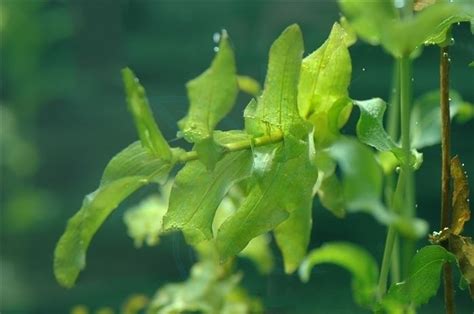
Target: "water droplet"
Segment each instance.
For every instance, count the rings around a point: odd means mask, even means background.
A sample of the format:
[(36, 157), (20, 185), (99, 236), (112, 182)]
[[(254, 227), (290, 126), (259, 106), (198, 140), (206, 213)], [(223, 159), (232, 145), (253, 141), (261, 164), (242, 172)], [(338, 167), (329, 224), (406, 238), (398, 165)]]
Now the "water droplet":
[(418, 208), (418, 204), (415, 204), (415, 208)]
[(403, 8), (405, 5), (405, 0), (395, 0), (394, 2), (394, 6), (399, 9)]
[(457, 22), (458, 27), (460, 24), (460, 22)]
[(219, 32), (216, 32), (214, 33), (212, 38), (213, 38), (214, 43), (218, 43), (220, 40), (221, 36)]
[(454, 45), (455, 41), (453, 37), (452, 36), (449, 40), (449, 44), (452, 45)]
[(448, 53), (444, 52), (443, 53), (443, 57), (448, 57)]
[(215, 52), (218, 52), (219, 50), (219, 46), (218, 48), (217, 46), (213, 48), (214, 53)]
[(399, 173), (401, 169), (398, 165), (395, 169), (396, 173)]
[(411, 79), (411, 80), (413, 83), (415, 79), (414, 78), (413, 76)]
[[(463, 163), (460, 165), (463, 167), (466, 165)], [(450, 98), (450, 100), (451, 100), (451, 99)]]
[(420, 123), (417, 121), (416, 120), (415, 125), (418, 125)]
[(466, 201), (469, 202), (470, 202), (470, 199), (468, 197)]
[(366, 71), (366, 68), (364, 67), (363, 66), (362, 71)]
[(448, 58), (448, 62), (451, 62), (451, 58)]
[(451, 99), (453, 98), (449, 97), (448, 100), (450, 102), (453, 100)]

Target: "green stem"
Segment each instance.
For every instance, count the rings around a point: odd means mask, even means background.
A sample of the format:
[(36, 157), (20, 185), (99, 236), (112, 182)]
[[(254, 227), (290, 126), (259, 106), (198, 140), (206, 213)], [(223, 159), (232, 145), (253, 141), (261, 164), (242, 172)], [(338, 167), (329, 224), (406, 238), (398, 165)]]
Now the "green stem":
[[(283, 133), (280, 131), (273, 133), (252, 139), (248, 139), (222, 145), (223, 150), (224, 148), (224, 153), (234, 152), (249, 149), (255, 147), (263, 146), (279, 142), (283, 140)], [(184, 163), (198, 159), (198, 153), (195, 151), (189, 151), (182, 154), (179, 158), (178, 162)]]
[(378, 288), (378, 297), (380, 301), (385, 294), (387, 287), (387, 281), (390, 268), (390, 264), (393, 254), (393, 250), (395, 242), (396, 236), (396, 231), (394, 226), (390, 225), (388, 229), (385, 245), (381, 268), (379, 277)]

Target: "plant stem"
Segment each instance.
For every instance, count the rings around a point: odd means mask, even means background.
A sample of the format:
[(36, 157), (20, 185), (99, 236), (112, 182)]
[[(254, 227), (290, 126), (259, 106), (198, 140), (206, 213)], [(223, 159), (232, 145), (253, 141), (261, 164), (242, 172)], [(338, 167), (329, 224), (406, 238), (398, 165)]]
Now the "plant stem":
[[(410, 132), (410, 115), (411, 107), (410, 103), (411, 93), (411, 62), (408, 56), (403, 56), (400, 60), (400, 98), (401, 130), (401, 142), (403, 151), (408, 160), (411, 153)], [(403, 195), (404, 203), (402, 207), (401, 215), (408, 219), (409, 219), (415, 216), (414, 196), (414, 177), (412, 168), (410, 164), (407, 162), (402, 165), (401, 170), (405, 179), (405, 190)], [(415, 244), (413, 240), (408, 239), (404, 239), (402, 250), (402, 277), (406, 276), (410, 262), (415, 250)]]
[(395, 242), (396, 236), (396, 231), (394, 226), (390, 225), (388, 229), (383, 256), (381, 269), (380, 272), (378, 286), (378, 299), (381, 300), (385, 293), (387, 288), (387, 281), (390, 268), (390, 264), (393, 254), (393, 250)]
[[(234, 152), (249, 149), (255, 147), (263, 146), (279, 142), (283, 140), (283, 133), (280, 131), (273, 133), (252, 139), (248, 139), (222, 145), (223, 150), (224, 148), (224, 153)], [(189, 161), (198, 160), (198, 153), (195, 151), (189, 151), (182, 154), (179, 158), (178, 162), (184, 163)]]
[[(451, 198), (450, 187), (450, 118), (449, 95), (449, 50), (448, 46), (440, 47), (440, 95), (441, 117), (442, 124), (441, 137), (442, 161), (441, 196), (441, 230), (449, 226), (451, 208), (450, 203)], [(444, 298), (445, 304), (445, 309), (447, 314), (455, 314), (454, 299), (454, 294), (452, 269), (449, 263), (445, 263), (443, 267)], [(444, 244), (445, 248), (449, 250), (449, 243), (447, 240)]]

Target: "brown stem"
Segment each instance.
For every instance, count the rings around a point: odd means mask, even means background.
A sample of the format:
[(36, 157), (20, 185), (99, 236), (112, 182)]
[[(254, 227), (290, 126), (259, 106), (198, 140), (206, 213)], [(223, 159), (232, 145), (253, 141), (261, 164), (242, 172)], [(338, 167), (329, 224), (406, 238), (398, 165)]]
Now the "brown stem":
[[(450, 134), (449, 79), (449, 51), (448, 46), (440, 47), (440, 96), (441, 118), (442, 125), (441, 136), (442, 161), (441, 194), (441, 231), (445, 228), (449, 227), (451, 207), (450, 174)], [(455, 314), (454, 297), (454, 289), (452, 271), (450, 264), (446, 263), (443, 267), (444, 299), (445, 303), (445, 309), (447, 314)], [(447, 240), (444, 244), (445, 248), (449, 250), (449, 243)]]

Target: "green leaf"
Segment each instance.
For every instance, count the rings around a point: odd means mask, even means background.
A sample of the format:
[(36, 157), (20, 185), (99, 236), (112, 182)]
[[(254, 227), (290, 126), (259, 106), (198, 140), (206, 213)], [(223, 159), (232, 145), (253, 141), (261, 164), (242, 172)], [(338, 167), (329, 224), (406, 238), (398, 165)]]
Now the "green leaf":
[(344, 197), (342, 184), (335, 174), (333, 174), (323, 180), (320, 187), (317, 192), (322, 205), (327, 209), (331, 211), (335, 216), (341, 218), (345, 216), (346, 212), (345, 208), (346, 206)]
[(260, 83), (256, 80), (249, 76), (238, 75), (237, 78), (238, 85), (240, 90), (250, 95), (254, 96), (258, 96), (261, 92), (261, 88)]
[(328, 152), (337, 163), (341, 171), (342, 194), (344, 199), (345, 209), (348, 212), (365, 212), (370, 214), (381, 223), (388, 225), (393, 224), (401, 234), (411, 238), (418, 238), (426, 235), (428, 226), (425, 221), (418, 219), (411, 219), (405, 218), (388, 211), (381, 202), (382, 190), (382, 180), (383, 176), (381, 168), (375, 159), (373, 152), (355, 139), (342, 137), (329, 148)]
[(455, 256), (439, 245), (430, 245), (419, 250), (412, 260), (409, 268), (409, 272), (406, 280), (402, 282), (392, 285), (384, 299), (383, 302), (389, 308), (395, 304), (411, 304), (416, 307), (427, 302), (432, 297), (436, 295), (440, 282), (440, 276), (443, 264), (447, 262), (456, 262)]
[(285, 272), (289, 274), (293, 273), (299, 266), (306, 255), (308, 246), (310, 241), (312, 224), (312, 202), (311, 198), (307, 198), (306, 204), (302, 204), (293, 211), (290, 214), (289, 218), (276, 227), (274, 231), (276, 242), (283, 255), (284, 260)]
[[(404, 19), (400, 19), (393, 2), (389, 0), (362, 2), (347, 0), (339, 0), (341, 10), (357, 33), (362, 38), (371, 44), (376, 45), (380, 44), (390, 53), (395, 57), (407, 56), (411, 54), (420, 46), (424, 44), (444, 44), (447, 40), (448, 30), (451, 25), (458, 22), (467, 21), (471, 21), (474, 16), (474, 6), (470, 3), (456, 2), (458, 3), (437, 3), (425, 8), (420, 12)], [(405, 35), (410, 33), (410, 37)]]
[[(411, 145), (416, 148), (419, 149), (429, 146), (439, 144), (441, 140), (441, 117), (439, 91), (435, 90), (427, 93), (423, 95), (415, 101), (412, 111), (410, 123)], [(451, 118), (456, 118), (462, 122), (466, 121), (474, 117), (474, 105), (471, 104), (464, 101), (460, 95), (455, 91), (450, 91), (450, 112)]]
[[(277, 144), (267, 147), (255, 149), (254, 168), (256, 178), (250, 185), (248, 194), (239, 209), (222, 224), (217, 233), (216, 244), (222, 259), (235, 255), (243, 249), (251, 239), (273, 229), (288, 218), (292, 212), (310, 203), (312, 198), (312, 190), (317, 177), (317, 172), (312, 163), (312, 153), (308, 142), (297, 141)], [(288, 149), (296, 151), (304, 151), (293, 159), (286, 159)]]
[(263, 234), (252, 239), (246, 247), (239, 253), (239, 257), (244, 257), (249, 259), (256, 265), (258, 269), (261, 274), (268, 274), (272, 271), (274, 264), (273, 256), (272, 251), (270, 247), (270, 243), (271, 237), (267, 234)]
[(297, 88), (300, 72), (302, 55), (304, 50), (302, 34), (298, 25), (294, 24), (284, 30), (277, 40), (273, 44), (270, 50), (267, 74), (262, 95), (258, 98), (256, 107), (254, 109), (252, 115), (247, 115), (247, 119), (253, 119), (255, 122), (253, 130), (247, 130), (254, 135), (259, 135), (269, 133), (275, 128), (281, 130), (286, 134), (294, 132), (293, 128), (298, 128), (302, 124), (302, 120), (299, 115), (297, 105)]
[(169, 208), (164, 218), (164, 226), (165, 230), (176, 229), (180, 229), (185, 233), (187, 241), (194, 244), (204, 240), (208, 240), (212, 238), (212, 222), (216, 211), (222, 200), (229, 190), (235, 183), (248, 177), (251, 172), (251, 151), (242, 151), (227, 154), (216, 165), (212, 171), (208, 171), (204, 165), (199, 161), (192, 161), (187, 163), (185, 167), (178, 172), (174, 182), (170, 197)]
[(139, 142), (135, 142), (114, 157), (107, 166), (98, 189), (85, 197), (81, 208), (68, 222), (66, 229), (57, 244), (54, 255), (54, 271), (57, 281), (65, 287), (73, 287), (80, 271), (85, 267), (86, 251), (94, 235), (105, 220), (118, 205), (127, 197), (139, 188), (153, 182), (159, 182), (166, 179), (175, 162), (158, 158), (142, 147)]
[[(305, 58), (302, 63), (300, 79), (298, 87), (298, 103), (299, 111), (302, 117), (310, 121), (315, 127), (315, 134), (317, 146), (323, 145), (338, 135), (338, 131), (346, 122), (350, 112), (351, 107), (351, 103), (348, 97), (348, 88), (350, 81), (352, 68), (349, 52), (347, 47), (351, 43), (345, 30), (337, 23), (335, 23), (328, 38), (322, 46)], [(332, 113), (333, 117), (330, 117), (330, 112), (335, 107), (339, 108)]]
[(151, 150), (154, 155), (167, 160), (171, 159), (172, 155), (170, 147), (159, 129), (153, 117), (153, 115), (146, 96), (145, 90), (130, 68), (126, 68), (122, 70), (123, 80), (127, 97), (128, 107), (134, 118), (136, 127), (143, 146)]
[(299, 269), (300, 278), (306, 282), (309, 280), (311, 271), (314, 266), (325, 263), (335, 264), (348, 270), (352, 275), (352, 284), (353, 296), (357, 303), (370, 308), (374, 303), (377, 284), (378, 269), (377, 264), (372, 256), (364, 249), (354, 244), (341, 242), (334, 242), (325, 244), (319, 248), (311, 251), (303, 262)]
[(381, 98), (375, 98), (365, 101), (353, 101), (360, 108), (361, 114), (357, 124), (357, 136), (362, 142), (375, 148), (381, 152), (391, 151), (397, 158), (401, 164), (409, 164), (416, 169), (421, 164), (422, 158), (421, 154), (413, 150), (411, 154), (407, 157), (403, 149), (395, 143), (385, 130), (383, 124), (383, 116), (386, 109), (386, 104)]
[(189, 113), (179, 122), (179, 126), (186, 140), (195, 143), (212, 136), (212, 133), (217, 124), (229, 113), (235, 101), (238, 91), (236, 70), (234, 54), (228, 39), (227, 33), (223, 30), (218, 51), (210, 67), (206, 71), (196, 78), (187, 83), (188, 97), (190, 101)]

